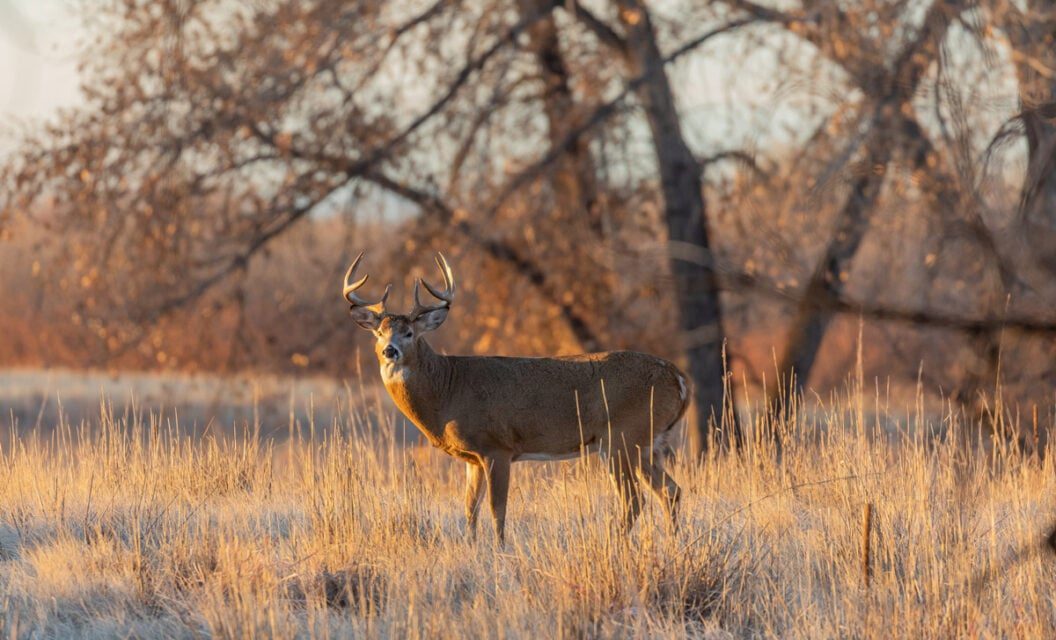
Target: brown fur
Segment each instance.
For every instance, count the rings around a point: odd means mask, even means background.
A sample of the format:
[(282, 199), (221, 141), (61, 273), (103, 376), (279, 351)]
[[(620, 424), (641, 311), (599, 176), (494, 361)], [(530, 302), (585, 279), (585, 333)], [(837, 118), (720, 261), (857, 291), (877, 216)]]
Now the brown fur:
[(454, 279), (442, 255), (437, 261), (448, 288), (442, 293), (423, 283), (443, 303), (439, 305), (421, 306), (415, 285), (415, 308), (408, 316), (389, 313), (383, 309), (389, 289), (378, 303), (370, 304), (354, 295), (365, 279), (350, 284), (360, 257), (345, 276), (345, 296), (352, 305), (353, 319), (376, 336), (375, 349), (385, 387), (400, 410), (438, 448), (467, 463), (466, 516), (471, 533), (474, 529), (483, 489), (487, 489), (498, 538), (503, 540), (511, 464), (516, 461), (563, 459), (596, 452), (606, 461), (624, 508), (623, 526), (629, 530), (641, 510), (641, 494), (635, 475), (661, 499), (674, 525), (681, 489), (663, 469), (670, 433), (685, 413), (690, 395), (685, 376), (673, 364), (648, 354), (620, 351), (551, 358), (472, 356), (446, 356), (435, 353), (422, 336), (445, 322), (454, 293)]
[[(607, 460), (624, 505), (624, 524), (629, 529), (640, 511), (640, 491), (633, 481), (635, 473), (660, 497), (675, 520), (679, 489), (663, 469), (667, 438), (686, 411), (689, 396), (684, 375), (671, 363), (650, 355), (627, 351), (609, 352), (554, 358), (447, 356), (435, 353), (405, 316), (385, 316), (376, 331), (376, 349), (386, 388), (399, 409), (436, 447), (468, 463), (467, 520), (474, 527), (482, 485), (473, 466), (507, 478), (509, 464), (519, 460), (559, 459), (595, 452)], [(387, 375), (388, 362), (381, 352), (395, 340), (402, 354), (400, 365)], [(491, 498), (499, 537), (503, 536), (506, 495)], [(414, 338), (400, 340), (410, 330)]]

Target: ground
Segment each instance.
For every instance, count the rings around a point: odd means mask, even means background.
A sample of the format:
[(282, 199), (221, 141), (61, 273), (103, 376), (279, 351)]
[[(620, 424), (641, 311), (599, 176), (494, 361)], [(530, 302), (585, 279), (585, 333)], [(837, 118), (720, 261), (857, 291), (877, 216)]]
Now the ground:
[[(254, 410), (246, 396), (246, 423), (185, 425), (174, 409), (193, 400), (175, 380), (163, 413), (123, 410), (126, 395), (107, 387), (113, 403), (76, 419), (49, 417), (48, 425), (19, 423), (0, 444), (0, 635), (15, 637), (251, 637), (343, 637), (350, 633), (396, 637), (763, 637), (1056, 637), (1056, 557), (1043, 543), (1056, 518), (1053, 459), (1005, 445), (980, 444), (957, 416), (850, 390), (816, 406), (788, 426), (781, 457), (771, 443), (754, 439), (737, 455), (714, 455), (699, 466), (680, 458), (671, 471), (686, 491), (681, 529), (671, 533), (655, 500), (628, 538), (613, 528), (618, 500), (597, 460), (515, 464), (505, 548), (496, 546), (486, 516), (475, 540), (466, 536), (462, 513), (462, 465), (410, 437), (389, 404), (370, 385), (335, 385), (330, 396), (312, 386), (315, 404), (273, 380), (270, 389), (295, 411)], [(863, 559), (863, 507), (873, 505), (869, 557)], [(16, 415), (14, 393), (0, 400), (6, 415)]]

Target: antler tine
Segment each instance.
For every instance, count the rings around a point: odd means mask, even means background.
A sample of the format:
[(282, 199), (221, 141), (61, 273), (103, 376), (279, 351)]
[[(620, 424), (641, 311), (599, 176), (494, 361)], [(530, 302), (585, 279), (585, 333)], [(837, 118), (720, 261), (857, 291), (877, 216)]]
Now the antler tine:
[[(414, 287), (414, 308), (411, 313), (411, 317), (415, 317), (425, 312), (450, 307), (453, 301), (455, 292), (455, 285), (452, 271), (444, 256), (438, 252), (436, 262), (442, 274), (445, 286), (445, 291), (438, 291), (425, 280), (421, 278), (416, 279)], [(423, 305), (420, 300), (420, 285), (424, 285), (431, 295), (440, 300), (440, 304), (432, 305)]]
[(369, 278), (369, 274), (365, 275), (357, 281), (350, 282), (364, 254), (361, 252), (352, 263), (344, 276), (343, 295), (348, 302), (353, 306), (359, 306), (367, 308), (379, 314), (384, 312), (385, 308), (385, 303), (392, 288), (391, 284), (387, 285), (385, 291), (379, 301), (372, 303), (361, 298), (354, 293), (365, 284)]
[(437, 292), (428, 282), (423, 280), (423, 283), (432, 295), (449, 303), (453, 302), (454, 292), (454, 281), (453, 274), (449, 265), (443, 255), (438, 252), (435, 261), (442, 274), (445, 288), (444, 292)]

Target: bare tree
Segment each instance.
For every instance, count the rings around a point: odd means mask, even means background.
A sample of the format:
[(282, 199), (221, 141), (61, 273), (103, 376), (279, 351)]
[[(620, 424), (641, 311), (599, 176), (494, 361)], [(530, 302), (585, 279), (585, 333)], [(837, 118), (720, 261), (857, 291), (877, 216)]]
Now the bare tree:
[[(412, 3), (169, 1), (162, 3), (112, 1), (94, 7), (101, 40), (86, 54), (85, 105), (34, 131), (0, 169), (0, 216), (26, 212), (65, 242), (46, 262), (99, 358), (156, 344), (159, 326), (208, 317), (231, 369), (254, 363), (249, 353), (277, 333), (254, 327), (261, 316), (284, 325), (323, 306), (326, 286), (301, 287), (298, 298), (246, 286), (246, 281), (282, 270), (268, 256), (302, 261), (313, 284), (339, 274), (342, 247), (353, 245), (396, 255), (442, 245), (455, 246), (487, 297), (468, 289), (464, 309), (477, 320), (444, 339), (461, 349), (543, 352), (639, 347), (682, 361), (696, 383), (692, 438), (698, 453), (711, 436), (710, 425), (729, 416), (722, 348), (728, 334), (769, 313), (770, 332), (791, 311), (787, 349), (777, 357), (779, 371), (803, 384), (816, 366), (834, 316), (851, 314), (906, 327), (938, 329), (977, 363), (949, 375), (969, 397), (992, 383), (1009, 335), (1024, 345), (1050, 341), (1049, 286), (1053, 155), (1052, 10), (1044, 3), (967, 0), (769, 3), (741, 0), (662, 8), (639, 0), (577, 2), (417, 0)], [(761, 51), (771, 101), (807, 99), (788, 137), (762, 120), (748, 133), (731, 126), (732, 143), (699, 142), (715, 132), (697, 121), (688, 100), (722, 101), (686, 81), (684, 61), (716, 60), (701, 47), (723, 35), (722, 59)], [(1011, 170), (988, 172), (977, 128), (995, 118), (984, 103), (972, 103), (966, 47), (974, 47), (985, 62), (977, 74), (1003, 68), (987, 19), (1009, 37), (1022, 106), (994, 143), (1025, 137), (1028, 169), (1016, 216), (1008, 220), (1003, 195), (1020, 189)], [(347, 335), (337, 311), (284, 339), (283, 357), (332, 351)], [(893, 257), (875, 253), (908, 227), (920, 234), (898, 259), (911, 280), (893, 284), (878, 276)], [(503, 314), (517, 304), (532, 313)], [(412, 273), (383, 274), (401, 282)]]
[[(665, 221), (670, 242), (686, 244), (706, 252), (710, 250), (707, 212), (701, 179), (702, 168), (686, 142), (670, 85), (664, 68), (665, 60), (660, 50), (650, 14), (646, 6), (638, 1), (622, 0), (616, 6), (623, 34), (618, 33), (582, 6), (575, 7), (576, 14), (602, 42), (620, 56), (631, 75), (642, 78), (635, 91), (649, 126), (663, 194)], [(715, 272), (703, 264), (682, 260), (672, 253), (671, 266), (679, 303), (680, 324), (683, 331), (697, 414), (692, 434), (693, 448), (698, 454), (705, 450), (710, 431), (709, 424), (723, 419), (726, 384), (723, 354), (725, 333), (722, 324), (720, 292)], [(740, 439), (740, 430), (733, 411), (731, 428), (735, 439)]]
[[(671, 240), (710, 247), (699, 165), (685, 142), (660, 48), (647, 7), (636, 2), (612, 5), (620, 17), (621, 35), (581, 7), (571, 6), (570, 15), (620, 52), (624, 67), (616, 72), (568, 60), (554, 13), (558, 4), (533, 0), (470, 7), (442, 0), (415, 7), (340, 3), (333, 0), (236, 7), (219, 0), (163, 4), (112, 2), (95, 9), (109, 26), (87, 60), (86, 106), (29, 138), (17, 160), (5, 166), (5, 210), (32, 209), (48, 199), (55, 222), (81, 242), (71, 256), (92, 256), (92, 272), (82, 285), (92, 291), (96, 309), (119, 306), (132, 327), (145, 325), (220, 288), (237, 291), (252, 261), (303, 221), (339, 208), (350, 198), (375, 201), (391, 196), (414, 204), (427, 228), (453, 234), (519, 275), (558, 313), (581, 346), (598, 347), (607, 331), (606, 265), (596, 256), (564, 269), (551, 269), (554, 261), (605, 240), (621, 223), (618, 200), (607, 194), (591, 151), (592, 132), (622, 113), (626, 97), (637, 96), (654, 141), (666, 227)], [(686, 350), (703, 426), (723, 408), (722, 330), (718, 290), (712, 270), (672, 260), (681, 325), (688, 333)], [(590, 87), (596, 97), (614, 80), (625, 85), (615, 100), (577, 100), (574, 87)], [(527, 204), (540, 192), (553, 194), (554, 209)], [(531, 161), (534, 140), (544, 140), (549, 151)], [(406, 68), (413, 68), (416, 81), (406, 82)]]
[[(835, 4), (810, 3), (811, 10), (792, 15), (746, 0), (726, 0), (731, 7), (765, 21), (776, 21), (817, 47), (826, 58), (841, 68), (864, 95), (860, 128), (844, 145), (851, 145), (833, 159), (837, 163), (860, 147), (861, 152), (854, 168), (847, 198), (836, 218), (829, 239), (804, 288), (788, 334), (787, 345), (778, 365), (781, 381), (794, 381), (793, 392), (801, 392), (814, 366), (832, 315), (818, 308), (816, 299), (840, 295), (849, 277), (851, 266), (868, 232), (880, 193), (890, 172), (889, 165), (900, 150), (912, 160), (915, 169), (930, 174), (924, 182), (935, 202), (947, 205), (961, 199), (939, 151), (931, 144), (916, 117), (913, 101), (930, 65), (934, 63), (948, 28), (968, 6), (965, 2), (938, 0), (931, 4), (919, 28), (910, 29), (906, 44), (888, 61), (878, 39), (856, 30), (865, 28), (864, 14), (875, 11), (877, 7), (862, 7), (859, 15), (851, 15)], [(888, 20), (897, 20), (898, 5), (889, 8)], [(984, 229), (982, 224), (975, 219), (974, 230)], [(773, 390), (777, 396), (785, 395), (780, 387)], [(985, 229), (979, 235), (986, 239)]]
[(999, 3), (995, 8), (1009, 39), (1018, 83), (1021, 111), (1006, 132), (1021, 133), (1027, 141), (1027, 169), (1021, 196), (1019, 216), (1027, 231), (1025, 235), (1039, 264), (1051, 271), (1056, 271), (1053, 249), (1056, 245), (1056, 219), (1053, 214), (1056, 209), (1056, 9), (1046, 2), (1026, 2), (1022, 11), (1015, 2)]

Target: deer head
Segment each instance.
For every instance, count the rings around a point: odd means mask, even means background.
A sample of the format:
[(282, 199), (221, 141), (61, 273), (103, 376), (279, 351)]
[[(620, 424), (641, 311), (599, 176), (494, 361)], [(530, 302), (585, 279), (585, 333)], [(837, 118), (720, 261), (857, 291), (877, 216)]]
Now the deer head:
[[(365, 329), (369, 330), (376, 336), (375, 351), (383, 367), (407, 366), (417, 361), (418, 341), (422, 335), (439, 327), (447, 317), (455, 292), (454, 279), (450, 267), (442, 254), (437, 254), (436, 261), (444, 279), (445, 289), (440, 292), (422, 278), (416, 279), (414, 287), (414, 306), (408, 314), (396, 314), (386, 311), (385, 304), (392, 287), (390, 283), (378, 302), (372, 303), (362, 299), (354, 293), (365, 284), (370, 276), (366, 275), (353, 282), (356, 270), (363, 256), (362, 252), (353, 262), (346, 273), (344, 281), (343, 294), (351, 306), (350, 314), (355, 322)], [(440, 303), (425, 306), (420, 300), (420, 289), (421, 285)]]

